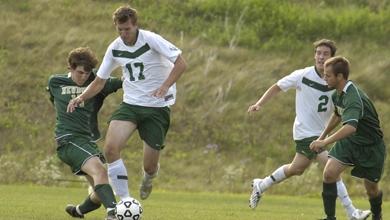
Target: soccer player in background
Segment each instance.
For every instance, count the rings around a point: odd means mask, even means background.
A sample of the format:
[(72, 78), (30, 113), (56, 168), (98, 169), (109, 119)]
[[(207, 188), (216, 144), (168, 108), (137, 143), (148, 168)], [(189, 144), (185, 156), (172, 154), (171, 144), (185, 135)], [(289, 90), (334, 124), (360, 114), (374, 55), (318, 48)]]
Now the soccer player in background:
[[(106, 163), (105, 159), (95, 142), (97, 135), (91, 136), (91, 128), (97, 127), (97, 114), (103, 102), (104, 97), (122, 87), (122, 83), (121, 78), (110, 78), (105, 84), (103, 88), (98, 95), (75, 106), (77, 111), (72, 114), (67, 113), (67, 107), (70, 100), (80, 95), (95, 78), (96, 71), (93, 70), (96, 66), (98, 62), (95, 56), (88, 47), (73, 49), (68, 55), (69, 73), (61, 75), (54, 75), (50, 77), (48, 87), (45, 88), (50, 94), (50, 100), (53, 104), (56, 110), (57, 119), (55, 133), (55, 138), (57, 142), (57, 157), (62, 161), (67, 164), (76, 175), (85, 176), (89, 183), (93, 187), (93, 192), (86, 198), (84, 202), (76, 206), (68, 205), (65, 210), (73, 217), (83, 218), (85, 214), (99, 208), (102, 202), (107, 211), (106, 220), (115, 219), (114, 210), (116, 204), (116, 200), (109, 182), (107, 170), (104, 164)], [(91, 118), (95, 123), (91, 124)]]
[[(255, 179), (252, 181), (253, 191), (250, 200), (250, 208), (255, 209), (264, 193), (271, 186), (295, 175), (302, 175), (311, 163), (315, 160), (324, 167), (328, 159), (327, 156), (328, 152), (325, 148), (318, 152), (312, 152), (309, 147), (311, 142), (319, 137), (326, 126), (332, 113), (333, 105), (331, 98), (332, 90), (327, 85), (323, 78), (324, 76), (324, 65), (325, 61), (334, 56), (337, 49), (333, 41), (327, 39), (323, 39), (314, 43), (314, 52), (315, 66), (308, 67), (304, 69), (297, 70), (285, 77), (269, 88), (256, 104), (249, 107), (248, 112), (249, 116), (253, 117), (254, 111), (259, 111), (266, 102), (283, 90), (285, 92), (291, 89), (296, 89), (296, 116), (293, 129), (293, 134), (296, 145), (296, 153), (292, 162), (279, 168), (270, 175), (263, 179)], [(370, 211), (362, 211), (354, 207), (340, 176), (337, 179), (338, 198), (346, 211), (349, 219), (365, 219), (365, 217), (370, 215)]]
[[(335, 106), (333, 113), (326, 128), (321, 135), (318, 140), (312, 142), (310, 147), (313, 152), (320, 152), (328, 145), (334, 143), (328, 155), (329, 159), (325, 167), (323, 175), (323, 190), (322, 194), (325, 213), (328, 216), (322, 220), (335, 220), (335, 201), (337, 196), (338, 190), (336, 183), (337, 179), (344, 170), (350, 166), (354, 167), (351, 172), (352, 176), (363, 179), (364, 183), (371, 207), (372, 217), (373, 220), (382, 220), (382, 216), (381, 207), (383, 194), (378, 184), (382, 176), (386, 159), (386, 146), (383, 140), (383, 134), (380, 128), (380, 124), (377, 113), (375, 108), (365, 93), (356, 86), (352, 81), (348, 80), (350, 68), (349, 61), (343, 57), (335, 57), (325, 61), (325, 80), (330, 88), (335, 89), (332, 95), (332, 99)], [(327, 135), (342, 122), (342, 127), (335, 133), (327, 138)]]
[(128, 186), (128, 174), (120, 155), (121, 149), (137, 128), (143, 143), (143, 178), (140, 188), (140, 199), (147, 199), (152, 190), (152, 179), (157, 176), (160, 167), (159, 162), (160, 152), (164, 147), (165, 137), (170, 125), (170, 110), (169, 106), (174, 104), (176, 99), (176, 83), (186, 68), (186, 64), (181, 55), (182, 51), (160, 36), (149, 31), (138, 29), (137, 11), (129, 7), (121, 6), (113, 14), (113, 18), (119, 37), (110, 44), (95, 79), (82, 95), (70, 101), (68, 107), (68, 112), (73, 112), (75, 106), (94, 96), (97, 92), (101, 90), (113, 70), (120, 66), (125, 80), (123, 85), (124, 93), (124, 100), (110, 119), (104, 150), (107, 161), (109, 177), (116, 193), (122, 199), (130, 197)]

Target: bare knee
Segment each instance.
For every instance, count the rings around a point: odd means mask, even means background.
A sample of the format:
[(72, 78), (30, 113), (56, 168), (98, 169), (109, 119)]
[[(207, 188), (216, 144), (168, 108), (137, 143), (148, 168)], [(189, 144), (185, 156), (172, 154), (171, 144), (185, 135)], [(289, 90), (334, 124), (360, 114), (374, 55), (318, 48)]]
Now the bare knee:
[(334, 173), (328, 170), (326, 168), (323, 173), (323, 181), (326, 183), (333, 183), (337, 181), (338, 176), (336, 176), (333, 174)]
[(379, 187), (370, 187), (366, 188), (366, 194), (371, 198), (375, 198), (380, 194), (380, 190)]
[(119, 159), (120, 159), (120, 148), (115, 146), (115, 145), (107, 143), (104, 147), (103, 152), (104, 150), (104, 154), (107, 160), (107, 162), (111, 163)]

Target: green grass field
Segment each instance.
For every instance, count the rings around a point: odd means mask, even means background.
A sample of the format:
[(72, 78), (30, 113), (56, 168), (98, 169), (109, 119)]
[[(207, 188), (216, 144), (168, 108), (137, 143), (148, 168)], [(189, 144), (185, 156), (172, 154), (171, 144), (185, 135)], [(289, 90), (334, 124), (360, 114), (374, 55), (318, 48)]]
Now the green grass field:
[[(264, 219), (271, 220), (275, 219), (302, 220), (311, 220), (320, 218), (325, 216), (323, 212), (322, 201), (320, 194), (308, 196), (271, 196), (265, 195), (259, 204), (258, 208), (254, 211), (249, 208), (248, 203), (249, 194), (226, 194), (204, 193), (172, 192), (158, 190), (153, 192), (148, 200), (141, 201), (144, 211), (142, 220), (189, 219), (244, 219), (248, 220), (253, 219)], [(87, 189), (83, 188), (63, 188), (53, 187), (0, 185), (0, 219), (26, 219), (30, 220), (37, 219), (73, 219), (64, 211), (67, 204), (77, 204), (84, 200), (87, 195)], [(355, 207), (362, 209), (369, 209), (369, 204), (367, 200), (360, 198), (352, 198), (354, 203)], [(86, 215), (86, 219), (104, 219), (105, 215), (104, 208), (98, 210)], [(340, 204), (337, 201), (337, 212), (338, 220), (347, 219), (346, 215)], [(383, 217), (390, 216), (390, 202), (383, 203)], [(131, 190), (132, 196), (139, 200), (137, 191)]]

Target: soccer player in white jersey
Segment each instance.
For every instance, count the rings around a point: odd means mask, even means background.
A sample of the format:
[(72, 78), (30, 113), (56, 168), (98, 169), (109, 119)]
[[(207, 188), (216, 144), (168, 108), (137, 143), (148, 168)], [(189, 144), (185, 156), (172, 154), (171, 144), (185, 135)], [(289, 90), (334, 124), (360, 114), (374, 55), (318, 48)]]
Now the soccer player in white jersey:
[[(285, 92), (290, 89), (296, 89), (296, 116), (293, 129), (293, 134), (296, 145), (296, 152), (295, 157), (291, 163), (280, 167), (269, 176), (263, 179), (255, 179), (252, 181), (253, 191), (250, 200), (250, 207), (254, 210), (257, 206), (259, 201), (267, 189), (273, 185), (295, 175), (302, 175), (308, 166), (315, 160), (324, 167), (327, 161), (328, 150), (324, 149), (319, 152), (315, 153), (311, 151), (309, 146), (312, 141), (317, 140), (325, 128), (332, 114), (333, 109), (333, 105), (331, 97), (332, 89), (329, 89), (323, 78), (324, 74), (324, 64), (326, 60), (334, 56), (337, 49), (333, 41), (325, 39), (314, 42), (315, 52), (314, 56), (316, 65), (295, 71), (289, 75), (281, 79), (275, 84), (269, 88), (256, 104), (249, 107), (248, 112), (249, 116), (253, 118), (253, 112), (261, 109), (263, 105), (281, 91)], [(370, 211), (362, 211), (354, 207), (340, 176), (337, 178), (337, 184), (338, 198), (346, 211), (349, 219), (364, 219), (370, 215)]]
[(117, 195), (122, 199), (130, 197), (128, 186), (128, 176), (126, 168), (120, 156), (121, 149), (137, 128), (143, 143), (143, 180), (140, 186), (140, 199), (147, 199), (152, 190), (152, 179), (158, 176), (160, 151), (164, 148), (164, 142), (170, 123), (170, 110), (169, 106), (174, 104), (176, 99), (176, 83), (186, 68), (186, 64), (181, 55), (182, 51), (160, 36), (149, 31), (138, 29), (138, 14), (136, 10), (126, 6), (121, 6), (113, 14), (113, 18), (119, 37), (110, 44), (95, 79), (85, 91), (78, 97), (69, 102), (68, 109), (70, 113), (74, 111), (74, 106), (92, 97), (101, 89), (113, 70), (120, 66), (125, 80), (123, 84), (124, 100), (120, 105), (111, 118), (104, 148), (104, 153), (107, 160), (109, 178)]

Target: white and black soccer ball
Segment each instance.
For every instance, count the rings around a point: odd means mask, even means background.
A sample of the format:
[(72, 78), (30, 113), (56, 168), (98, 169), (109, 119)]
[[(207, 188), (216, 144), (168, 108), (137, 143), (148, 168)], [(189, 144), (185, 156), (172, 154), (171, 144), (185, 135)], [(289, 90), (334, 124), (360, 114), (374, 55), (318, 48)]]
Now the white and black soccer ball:
[(141, 204), (137, 199), (133, 198), (126, 198), (117, 203), (117, 204), (115, 208), (115, 214), (118, 220), (140, 220), (142, 216), (143, 210)]

